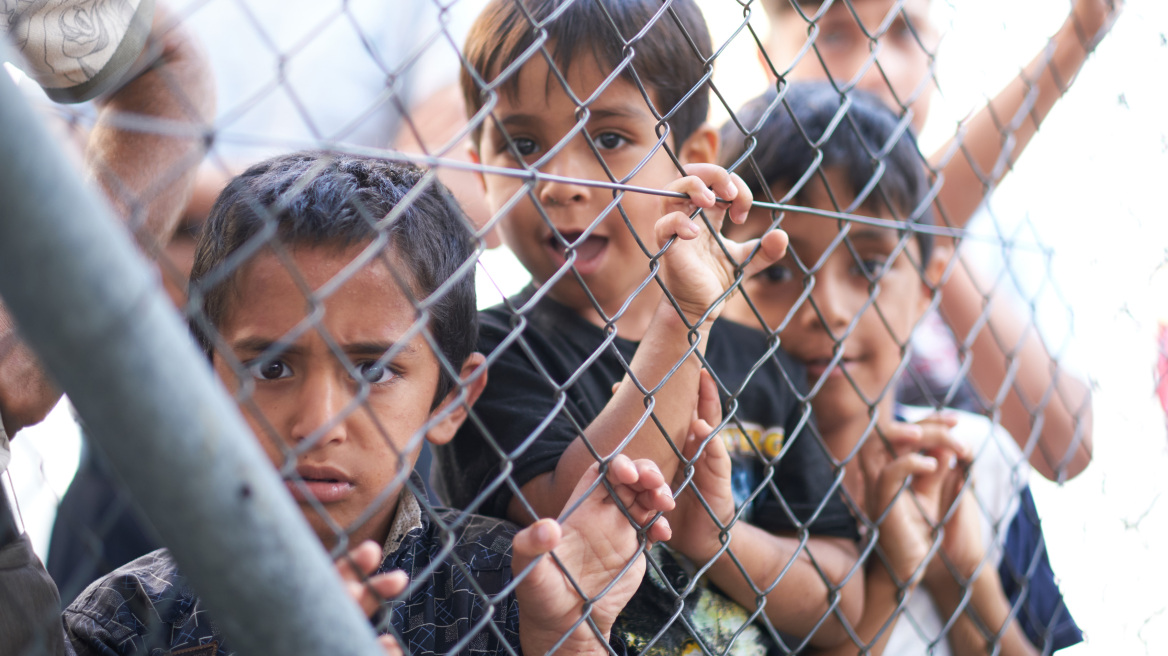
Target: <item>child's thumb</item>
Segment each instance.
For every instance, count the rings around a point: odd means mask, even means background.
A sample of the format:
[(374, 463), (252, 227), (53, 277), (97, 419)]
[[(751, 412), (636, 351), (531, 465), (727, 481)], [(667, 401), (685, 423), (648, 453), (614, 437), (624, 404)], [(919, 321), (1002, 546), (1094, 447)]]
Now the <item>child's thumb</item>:
[(562, 531), (558, 522), (549, 518), (544, 518), (534, 523), (516, 534), (513, 540), (512, 551), (513, 569), (518, 570), (524, 568), (536, 558), (549, 552), (559, 545), (562, 538)]

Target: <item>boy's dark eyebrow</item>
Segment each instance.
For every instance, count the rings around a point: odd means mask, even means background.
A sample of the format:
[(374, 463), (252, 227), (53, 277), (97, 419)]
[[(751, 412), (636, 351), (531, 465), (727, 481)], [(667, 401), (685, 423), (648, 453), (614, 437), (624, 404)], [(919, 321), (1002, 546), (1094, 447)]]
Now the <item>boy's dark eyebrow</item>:
[[(347, 354), (357, 356), (374, 356), (379, 357), (396, 347), (398, 355), (411, 355), (418, 351), (418, 345), (412, 343), (400, 345), (392, 341), (373, 341), (369, 342), (357, 342), (340, 344), (341, 349)], [(277, 353), (287, 353), (296, 354), (302, 350), (294, 344), (287, 342), (280, 342), (266, 338), (257, 336), (244, 338), (235, 342), (231, 346), (237, 352), (263, 353), (269, 351)]]
[(254, 336), (241, 339), (231, 344), (232, 349), (236, 351), (260, 353), (268, 351), (283, 353), (295, 353), (300, 350), (293, 344), (288, 342), (280, 342), (264, 337)]
[(626, 104), (612, 107), (590, 108), (590, 119), (620, 118), (643, 118), (650, 115), (646, 106), (642, 112), (635, 106), (630, 106)]
[[(650, 117), (651, 115), (647, 107), (642, 111), (634, 105), (619, 105), (609, 107), (589, 108), (589, 115), (591, 120), (612, 118), (625, 118), (630, 119)], [(517, 126), (521, 127), (542, 122), (545, 117), (529, 114), (516, 113), (507, 115), (499, 120), (500, 124), (505, 127)]]
[(397, 348), (396, 355), (411, 355), (415, 353), (420, 349), (416, 343), (399, 344), (389, 341), (387, 342), (358, 342), (341, 344), (341, 349), (346, 353), (350, 355), (363, 355), (380, 357), (392, 349)]
[(541, 118), (537, 116), (529, 114), (520, 114), (509, 114), (498, 120), (500, 124), (505, 127), (518, 126), (526, 126), (531, 124), (540, 122)]
[(853, 242), (878, 242), (881, 244), (899, 242), (900, 236), (894, 231), (868, 227), (861, 229), (854, 229), (848, 233), (849, 240)]

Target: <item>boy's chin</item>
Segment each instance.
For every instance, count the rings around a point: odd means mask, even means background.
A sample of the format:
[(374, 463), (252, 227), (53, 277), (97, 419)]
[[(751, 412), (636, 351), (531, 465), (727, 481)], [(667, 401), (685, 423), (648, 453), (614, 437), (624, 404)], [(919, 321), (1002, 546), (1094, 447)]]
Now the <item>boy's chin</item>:
[[(575, 310), (594, 309), (586, 291), (576, 278), (573, 273), (569, 272), (554, 283), (548, 293), (549, 297), (559, 303)], [(547, 287), (550, 283), (542, 282), (540, 288)]]
[[(310, 527), (326, 550), (331, 552), (343, 543), (347, 551), (367, 540), (372, 540), (380, 545), (385, 543), (400, 504), (402, 486), (397, 486), (386, 495), (383, 510), (374, 514), (363, 524), (359, 526), (352, 525), (357, 517), (364, 514), (364, 509), (351, 513), (352, 517), (327, 519), (307, 503), (301, 503), (300, 507)], [(337, 534), (333, 526), (339, 527), (342, 532)]]

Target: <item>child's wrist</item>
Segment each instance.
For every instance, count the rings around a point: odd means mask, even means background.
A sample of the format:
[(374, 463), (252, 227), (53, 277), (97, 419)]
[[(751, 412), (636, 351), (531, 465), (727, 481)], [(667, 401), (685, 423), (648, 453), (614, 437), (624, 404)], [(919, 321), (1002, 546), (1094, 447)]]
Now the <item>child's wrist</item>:
[[(575, 655), (583, 656), (592, 654), (601, 655), (609, 654), (607, 644), (610, 640), (611, 627), (598, 626), (605, 638), (603, 642), (592, 631), (588, 624), (584, 623), (580, 626), (556, 648), (555, 654), (564, 656)], [(541, 654), (549, 652), (559, 641), (564, 635), (565, 631), (551, 631), (540, 628), (529, 631), (521, 630), (520, 642), (525, 654)]]
[(698, 322), (705, 313), (705, 309), (698, 311), (677, 300), (677, 307), (669, 297), (662, 297), (657, 309), (654, 320), (682, 333), (694, 332), (701, 340), (700, 344), (703, 345), (710, 332), (713, 321), (717, 316), (712, 316), (699, 324)]

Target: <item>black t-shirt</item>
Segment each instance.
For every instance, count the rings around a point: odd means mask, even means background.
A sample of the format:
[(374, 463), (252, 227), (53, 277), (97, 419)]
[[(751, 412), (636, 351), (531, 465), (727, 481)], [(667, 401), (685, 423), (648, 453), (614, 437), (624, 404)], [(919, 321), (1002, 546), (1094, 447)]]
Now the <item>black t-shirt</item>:
[[(504, 304), (481, 312), (479, 349), (488, 359), (489, 382), (468, 419), (449, 444), (434, 448), (435, 488), (450, 506), (504, 518), (513, 492), (505, 477), (518, 489), (538, 475), (554, 470), (562, 453), (598, 415), (612, 396), (612, 385), (623, 378), (638, 344), (606, 333), (570, 309), (546, 297), (532, 304), (533, 287), (508, 300), (515, 313)], [(799, 399), (806, 387), (806, 371), (782, 351), (769, 346), (763, 332), (720, 319), (712, 326), (705, 358), (723, 390), (724, 411), (734, 416), (722, 434), (734, 459), (734, 492), (740, 506), (754, 496), (744, 518), (759, 527), (775, 533), (795, 531), (806, 522), (811, 534), (855, 538), (855, 523), (839, 493), (840, 481), (812, 424), (809, 404)]]

